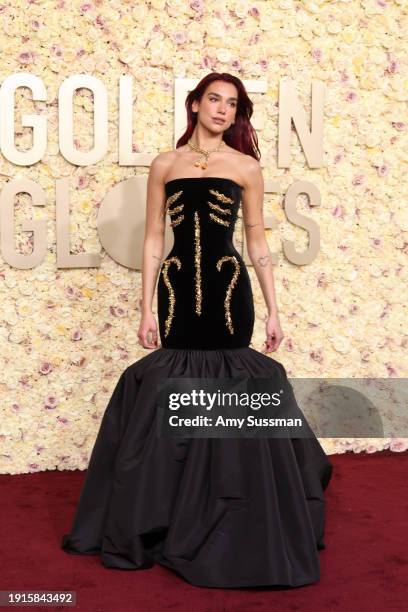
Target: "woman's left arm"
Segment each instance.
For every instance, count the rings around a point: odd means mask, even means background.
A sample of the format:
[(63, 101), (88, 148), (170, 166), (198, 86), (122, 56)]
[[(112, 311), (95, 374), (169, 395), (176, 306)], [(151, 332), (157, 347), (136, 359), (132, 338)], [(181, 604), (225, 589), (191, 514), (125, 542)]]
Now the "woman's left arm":
[(261, 167), (258, 161), (252, 157), (248, 156), (244, 174), (245, 178), (242, 200), (242, 211), (248, 255), (255, 270), (264, 297), (268, 312), (266, 327), (265, 353), (275, 351), (279, 346), (284, 336), (281, 329), (277, 307), (272, 260), (268, 244), (266, 239), (263, 214), (264, 192), (264, 182)]

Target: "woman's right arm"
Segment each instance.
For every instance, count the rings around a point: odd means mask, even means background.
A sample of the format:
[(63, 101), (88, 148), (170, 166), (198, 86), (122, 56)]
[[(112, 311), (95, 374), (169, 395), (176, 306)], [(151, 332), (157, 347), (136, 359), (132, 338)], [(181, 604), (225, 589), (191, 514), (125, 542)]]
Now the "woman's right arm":
[[(165, 197), (164, 177), (167, 172), (168, 163), (166, 154), (161, 153), (154, 158), (150, 166), (147, 184), (146, 211), (146, 218), (142, 260), (142, 296), (140, 300), (141, 318), (138, 334), (139, 341), (144, 348), (158, 348), (158, 336), (157, 325), (152, 308), (153, 299), (158, 275), (162, 261), (163, 254), (166, 218), (164, 213)], [(148, 339), (149, 331), (152, 335), (152, 341)]]

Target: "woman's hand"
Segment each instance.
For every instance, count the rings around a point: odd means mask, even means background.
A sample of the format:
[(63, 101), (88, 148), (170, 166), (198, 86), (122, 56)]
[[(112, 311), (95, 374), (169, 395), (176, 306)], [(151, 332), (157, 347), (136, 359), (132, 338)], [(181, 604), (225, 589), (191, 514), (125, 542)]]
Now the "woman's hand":
[(278, 314), (274, 314), (268, 316), (266, 323), (266, 342), (264, 342), (265, 348), (261, 351), (264, 353), (268, 353), (276, 350), (279, 346), (284, 336), (281, 328), (279, 319)]
[[(150, 311), (142, 314), (141, 320), (138, 332), (139, 343), (145, 348), (158, 348), (161, 346), (158, 342), (157, 325), (155, 318), (152, 312)], [(152, 338), (150, 341), (147, 337), (150, 332)]]

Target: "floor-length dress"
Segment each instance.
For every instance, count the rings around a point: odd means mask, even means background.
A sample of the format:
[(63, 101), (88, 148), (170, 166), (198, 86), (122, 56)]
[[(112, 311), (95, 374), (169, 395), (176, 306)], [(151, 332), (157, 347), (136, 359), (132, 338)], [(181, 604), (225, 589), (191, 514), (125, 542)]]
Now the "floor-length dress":
[(76, 554), (98, 554), (104, 567), (134, 570), (149, 568), (158, 563), (170, 568), (192, 585), (207, 587), (236, 587), (276, 585), (299, 586), (318, 581), (320, 577), (319, 550), (324, 548), (325, 512), (324, 491), (332, 476), (332, 465), (316, 437), (292, 438), (194, 438), (158, 437), (156, 429), (157, 410), (156, 397), (157, 382), (168, 377), (232, 378), (243, 375), (278, 380), (286, 376), (286, 369), (277, 360), (250, 347), (254, 321), (254, 307), (249, 273), (232, 240), (243, 188), (231, 179), (216, 177), (175, 178), (166, 183), (166, 208), (174, 234), (174, 245), (161, 266), (157, 291), (158, 316), (161, 346), (127, 367), (120, 376), (105, 411), (91, 456), (70, 533), (62, 537), (62, 550)]

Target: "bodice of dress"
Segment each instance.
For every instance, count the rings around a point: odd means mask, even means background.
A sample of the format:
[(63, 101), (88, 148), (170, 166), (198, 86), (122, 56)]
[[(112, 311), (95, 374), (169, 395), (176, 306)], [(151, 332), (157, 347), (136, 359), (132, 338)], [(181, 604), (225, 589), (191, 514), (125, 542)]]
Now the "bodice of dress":
[(241, 199), (242, 186), (230, 179), (215, 177), (176, 178), (166, 183), (166, 211), (170, 218), (174, 234), (174, 245), (173, 252), (183, 253), (192, 251), (192, 235), (197, 239), (200, 231), (200, 239), (203, 255), (229, 253), (233, 251), (233, 234)]
[(253, 304), (249, 276), (242, 258), (233, 244), (233, 235), (241, 201), (242, 187), (231, 179), (217, 177), (176, 178), (167, 182), (165, 207), (174, 235), (173, 247), (163, 262), (158, 290), (160, 330), (163, 346), (208, 348), (242, 346), (248, 346), (252, 332), (253, 320)]

